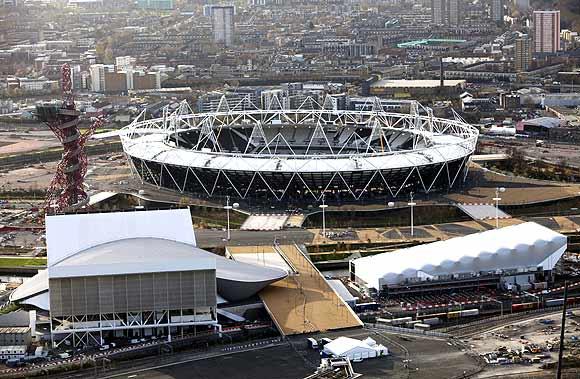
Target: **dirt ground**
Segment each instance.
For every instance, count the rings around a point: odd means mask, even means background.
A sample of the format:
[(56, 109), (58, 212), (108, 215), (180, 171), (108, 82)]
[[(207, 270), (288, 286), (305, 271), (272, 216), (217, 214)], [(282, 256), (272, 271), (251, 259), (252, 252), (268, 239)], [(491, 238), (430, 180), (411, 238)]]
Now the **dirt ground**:
[(25, 153), (59, 146), (60, 144), (48, 127), (15, 127), (9, 128), (5, 126), (0, 127), (0, 156), (5, 155), (11, 155), (21, 153)]
[[(488, 365), (483, 372), (475, 376), (475, 378), (485, 378), (491, 376), (535, 372), (541, 370), (540, 366), (543, 362), (556, 361), (558, 356), (558, 350), (548, 351), (546, 349), (548, 343), (554, 344), (558, 341), (561, 327), (561, 313), (549, 315), (540, 315), (535, 318), (500, 327), (476, 336), (463, 340), (475, 354), (482, 354), (494, 351), (503, 346), (509, 349), (518, 350), (531, 343), (536, 344), (543, 349), (542, 353), (535, 354), (527, 353), (523, 355), (531, 358), (540, 354), (544, 356), (542, 363), (530, 364)], [(565, 336), (565, 344), (569, 344), (580, 335), (580, 318), (573, 316), (567, 317)], [(553, 320), (553, 324), (546, 325), (540, 322), (541, 319)]]
[(544, 181), (519, 177), (509, 176), (490, 171), (475, 164), (470, 170), (467, 181), (463, 188), (459, 188), (456, 192), (442, 196), (442, 199), (446, 199), (453, 202), (470, 203), (493, 203), (492, 199), (495, 195), (496, 187), (502, 187), (507, 188), (505, 192), (501, 194), (501, 204), (516, 204), (529, 203), (563, 198), (572, 196), (576, 196), (580, 194), (580, 183), (563, 183)]
[[(95, 156), (89, 157), (88, 167), (86, 177), (86, 182), (89, 187), (89, 192), (111, 190), (111, 187), (117, 186), (121, 183), (127, 182), (130, 178), (130, 171), (128, 165), (124, 159), (118, 159), (119, 154), (107, 154), (105, 155)], [(46, 190), (55, 174), (58, 161), (42, 163), (27, 165), (26, 167), (6, 170), (0, 170), (0, 191), (21, 190), (27, 191), (34, 190)], [(110, 160), (112, 157), (117, 159)]]

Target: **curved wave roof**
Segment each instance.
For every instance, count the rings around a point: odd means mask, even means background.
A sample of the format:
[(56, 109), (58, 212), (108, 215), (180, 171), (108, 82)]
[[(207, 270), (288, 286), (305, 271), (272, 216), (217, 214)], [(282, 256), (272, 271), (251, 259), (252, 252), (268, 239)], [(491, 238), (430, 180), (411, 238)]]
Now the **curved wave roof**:
[(351, 262), (354, 267), (355, 275), (366, 283), (369, 288), (380, 289), (383, 285), (398, 284), (406, 280), (465, 273), (489, 272), (499, 270), (509, 270), (541, 267), (544, 270), (552, 270), (567, 248), (567, 237), (536, 223), (528, 222), (520, 224), (432, 243), (358, 259)]
[(48, 270), (42, 271), (19, 287), (9, 298), (13, 301), (20, 301), (48, 290), (48, 278), (57, 278), (108, 275), (118, 275), (157, 272), (197, 270), (202, 269), (215, 269), (219, 294), (225, 298), (232, 301), (243, 299), (253, 295), (270, 283), (284, 278), (287, 274), (284, 270), (253, 265), (234, 261), (214, 254), (185, 243), (157, 238), (129, 238), (105, 243), (84, 250), (64, 258), (50, 266)]

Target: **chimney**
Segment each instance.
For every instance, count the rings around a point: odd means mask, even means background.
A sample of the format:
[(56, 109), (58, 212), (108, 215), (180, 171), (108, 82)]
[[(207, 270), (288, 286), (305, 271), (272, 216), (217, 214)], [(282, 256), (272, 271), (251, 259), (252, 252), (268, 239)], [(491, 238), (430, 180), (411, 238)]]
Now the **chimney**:
[(440, 59), (440, 87), (443, 88), (444, 86), (444, 74), (443, 59), (442, 57), (438, 58)]

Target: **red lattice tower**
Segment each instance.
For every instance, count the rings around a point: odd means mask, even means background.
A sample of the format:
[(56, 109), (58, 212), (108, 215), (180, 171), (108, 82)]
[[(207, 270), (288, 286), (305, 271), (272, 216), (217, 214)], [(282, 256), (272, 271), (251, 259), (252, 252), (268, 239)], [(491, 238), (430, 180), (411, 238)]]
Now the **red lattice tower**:
[(62, 158), (57, 167), (56, 173), (49, 186), (45, 204), (46, 212), (58, 212), (77, 209), (88, 203), (88, 196), (84, 188), (84, 179), (87, 169), (87, 156), (84, 148), (88, 139), (98, 127), (102, 126), (102, 119), (98, 117), (84, 133), (79, 130), (80, 114), (75, 105), (72, 89), (71, 70), (69, 64), (64, 64), (61, 69), (62, 81), (63, 101), (60, 107), (54, 105), (44, 104), (37, 107), (37, 114), (40, 120), (46, 123), (63, 145), (63, 151)]

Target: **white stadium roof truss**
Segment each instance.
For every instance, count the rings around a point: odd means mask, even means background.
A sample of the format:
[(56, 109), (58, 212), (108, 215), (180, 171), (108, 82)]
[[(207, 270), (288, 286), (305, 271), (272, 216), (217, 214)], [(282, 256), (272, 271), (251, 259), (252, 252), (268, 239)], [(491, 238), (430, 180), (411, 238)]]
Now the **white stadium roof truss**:
[[(454, 185), (463, 170), (451, 170), (448, 161), (461, 161), (461, 167), (466, 167), (477, 143), (478, 131), (456, 115), (454, 120), (434, 118), (431, 110), (415, 102), (410, 114), (387, 112), (383, 110), (379, 100), (374, 100), (371, 111), (334, 110), (328, 95), (322, 105), (308, 97), (297, 110), (283, 109), (276, 96), (270, 103), (270, 109), (239, 110), (243, 101), (232, 108), (223, 97), (217, 112), (195, 114), (185, 100), (172, 114), (165, 108), (163, 117), (146, 120), (144, 111), (120, 133), (126, 155), (141, 159), (142, 171), (148, 172), (155, 186), (161, 187), (161, 177), (164, 173), (169, 175), (180, 192), (185, 192), (186, 181), (196, 179), (208, 196), (213, 196), (221, 176), (226, 177), (240, 198), (246, 198), (251, 187), (239, 188), (228, 176), (227, 171), (254, 171), (251, 182), (261, 179), (278, 201), (283, 198), (290, 183), (298, 178), (317, 202), (337, 177), (345, 184), (346, 191), (358, 200), (373, 180), (380, 178), (392, 196), (399, 194), (412, 174), (418, 174), (423, 191), (429, 192), (440, 176), (445, 176), (450, 187)], [(353, 191), (344, 176), (346, 167), (349, 172), (374, 171), (364, 190)], [(332, 178), (322, 192), (308, 188), (302, 174), (327, 172)], [(393, 188), (383, 174), (382, 169), (412, 168), (404, 183), (397, 188)], [(226, 128), (246, 143), (239, 151), (230, 151), (219, 144), (220, 135)], [(313, 129), (300, 149), (280, 130), (293, 127)], [(286, 189), (273, 190), (264, 174), (277, 172), (287, 173), (291, 178)], [(431, 164), (442, 164), (433, 180), (424, 179), (419, 168)], [(209, 168), (218, 172), (214, 182), (205, 181), (196, 174), (195, 168)], [(187, 167), (185, 180), (177, 180), (165, 165)], [(326, 131), (330, 128), (348, 133), (344, 140), (332, 143)], [(181, 134), (193, 131), (198, 133), (196, 144), (188, 148)], [(146, 162), (154, 162), (162, 167), (156, 175)], [(237, 131), (236, 127), (252, 128), (249, 136)], [(369, 129), (368, 137), (358, 132)], [(318, 151), (325, 149), (323, 154), (312, 152), (315, 147)], [(410, 142), (410, 148), (401, 147)], [(133, 166), (134, 174), (140, 170)], [(426, 114), (419, 114), (421, 108)]]

